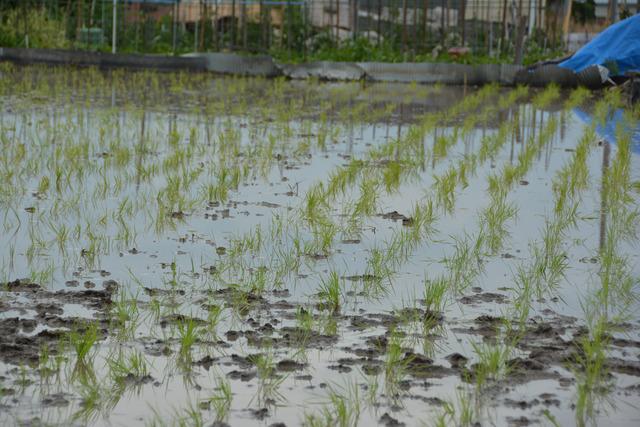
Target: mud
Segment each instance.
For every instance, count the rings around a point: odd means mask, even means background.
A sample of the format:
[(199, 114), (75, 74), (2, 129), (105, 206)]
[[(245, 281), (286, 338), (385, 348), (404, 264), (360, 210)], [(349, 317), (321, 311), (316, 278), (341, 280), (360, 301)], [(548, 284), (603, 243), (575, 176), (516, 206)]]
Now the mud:
[[(114, 280), (103, 281), (102, 290), (50, 291), (37, 284), (24, 280), (17, 280), (0, 286), (0, 294), (3, 301), (2, 311), (15, 311), (28, 316), (30, 312), (35, 312), (30, 318), (20, 317), (0, 317), (0, 333), (4, 337), (0, 343), (0, 360), (4, 363), (37, 365), (42, 348), (46, 346), (53, 355), (56, 351), (60, 342), (64, 340), (71, 330), (83, 332), (90, 322), (98, 325), (99, 334), (102, 340), (108, 335), (109, 325), (109, 313), (112, 297), (117, 290), (117, 284)], [(93, 311), (93, 317), (89, 319), (77, 316), (64, 316), (64, 305), (71, 304), (78, 304)], [(34, 333), (37, 326), (40, 330)]]

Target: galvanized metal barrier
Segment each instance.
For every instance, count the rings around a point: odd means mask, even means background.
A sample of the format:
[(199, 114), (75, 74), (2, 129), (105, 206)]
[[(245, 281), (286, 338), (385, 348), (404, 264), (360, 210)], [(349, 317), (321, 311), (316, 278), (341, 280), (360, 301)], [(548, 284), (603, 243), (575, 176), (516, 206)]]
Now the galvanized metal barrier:
[(64, 50), (38, 49), (6, 48), (0, 48), (0, 61), (9, 61), (20, 64), (40, 64), (61, 65), (92, 66), (105, 69), (114, 68), (173, 70), (206, 71), (206, 60), (201, 57), (177, 57), (162, 55), (111, 54), (110, 53)]
[(378, 82), (415, 82), (425, 84), (470, 85), (479, 85), (496, 82), (503, 85), (526, 84), (537, 86), (554, 82), (562, 86), (571, 87), (581, 84), (591, 86), (593, 76), (578, 76), (570, 70), (560, 68), (555, 65), (545, 65), (532, 69), (514, 65), (499, 64), (470, 65), (450, 63), (395, 63), (361, 62), (357, 63), (321, 61), (303, 64), (278, 64), (269, 56), (247, 56), (230, 53), (203, 53), (180, 56), (117, 54), (81, 51), (36, 49), (0, 48), (0, 61), (10, 61), (21, 64), (37, 64), (91, 66), (102, 68), (118, 68), (197, 71), (221, 74), (270, 77), (283, 76), (293, 79), (304, 79), (313, 78), (330, 81), (351, 81), (364, 80)]

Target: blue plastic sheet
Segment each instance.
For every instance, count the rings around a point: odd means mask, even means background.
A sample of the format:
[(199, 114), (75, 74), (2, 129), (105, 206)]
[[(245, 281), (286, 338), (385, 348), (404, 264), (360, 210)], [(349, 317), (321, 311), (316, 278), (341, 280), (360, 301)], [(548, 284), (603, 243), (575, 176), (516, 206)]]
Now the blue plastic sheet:
[[(624, 119), (624, 113), (622, 109), (616, 109), (611, 113), (603, 126), (599, 124), (596, 127), (596, 131), (598, 135), (613, 144), (617, 144), (617, 134), (618, 126), (623, 126), (626, 122)], [(631, 136), (631, 151), (640, 155), (640, 124), (637, 124), (635, 128), (627, 128), (622, 130)], [(591, 115), (583, 109), (576, 108), (572, 111), (585, 123), (590, 125), (593, 119)]]
[(573, 70), (575, 72), (579, 72), (592, 65), (602, 65), (608, 68), (611, 76), (623, 75), (628, 71), (640, 71), (640, 15), (636, 14), (609, 27), (580, 49), (570, 58), (557, 65), (561, 67)]

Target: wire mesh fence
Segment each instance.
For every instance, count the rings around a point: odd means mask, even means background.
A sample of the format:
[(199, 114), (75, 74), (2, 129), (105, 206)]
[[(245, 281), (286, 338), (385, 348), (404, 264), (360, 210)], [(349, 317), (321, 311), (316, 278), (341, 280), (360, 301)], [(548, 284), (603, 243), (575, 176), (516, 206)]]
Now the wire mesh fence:
[(234, 51), (252, 53), (266, 53), (294, 60), (312, 57), (322, 59), (370, 59), (387, 61), (420, 60), (429, 57), (474, 55), (485, 59), (516, 56), (522, 52), (544, 52), (558, 48), (561, 44), (563, 4), (557, 1), (549, 4), (546, 0), (19, 0), (4, 0), (0, 6), (0, 44), (8, 46), (66, 48), (126, 52), (183, 54), (190, 52), (215, 51)]

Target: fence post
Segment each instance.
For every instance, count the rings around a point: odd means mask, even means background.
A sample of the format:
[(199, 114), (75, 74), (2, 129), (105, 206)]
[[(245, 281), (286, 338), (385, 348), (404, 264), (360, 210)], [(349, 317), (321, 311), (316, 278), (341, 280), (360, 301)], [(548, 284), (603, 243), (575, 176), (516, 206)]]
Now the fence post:
[(358, 0), (352, 0), (352, 37), (354, 41), (356, 40), (358, 32)]
[(340, 28), (340, 16), (341, 0), (336, 0), (337, 10), (337, 14), (336, 23), (337, 21), (336, 30), (336, 36), (338, 43), (339, 46), (340, 42), (340, 32), (339, 34)]
[(172, 52), (174, 55), (176, 50), (177, 22), (176, 12), (177, 6), (177, 2), (175, 1), (173, 2), (172, 15), (172, 46)]
[(459, 4), (458, 13), (458, 20), (460, 28), (461, 34), (461, 46), (465, 47), (466, 39), (466, 0), (461, 0)]
[(260, 27), (260, 40), (259, 45), (260, 49), (266, 50), (266, 7), (263, 3), (263, 0), (259, 0)]
[(293, 24), (292, 20), (293, 18), (292, 13), (292, 9), (291, 0), (287, 0), (287, 15), (286, 13), (287, 21), (287, 46), (288, 58), (291, 58), (292, 38), (292, 24)]
[(422, 16), (423, 14), (423, 32), (422, 36), (423, 40), (423, 47), (426, 51), (427, 47), (428, 33), (428, 16), (429, 0), (424, 0), (423, 11)]
[(406, 53), (407, 47), (407, 0), (403, 0), (402, 5), (402, 47), (403, 53)]
[(411, 39), (412, 37), (412, 60), (414, 59), (418, 48), (418, 44), (417, 40), (418, 36), (418, 29), (417, 31), (418, 23), (417, 18), (418, 4), (419, 0), (413, 0), (412, 10), (413, 10), (412, 34)]
[(502, 7), (502, 29), (500, 45), (500, 49), (502, 53), (506, 52), (506, 42), (508, 33), (507, 20), (507, 9), (508, 7), (507, 0), (504, 0)]
[(310, 26), (311, 21), (308, 16), (309, 12), (307, 5), (308, 0), (304, 0), (303, 3), (303, 56), (303, 60), (306, 61), (307, 59), (307, 49), (308, 29), (309, 24)]
[[(76, 28), (76, 39), (80, 37), (80, 31), (83, 26), (83, 19), (84, 15), (83, 10), (84, 3), (83, 5), (83, 0), (78, 0), (77, 3), (77, 7)], [(23, 5), (26, 5), (26, 2), (23, 2)]]
[(377, 43), (379, 47), (381, 42), (382, 22), (382, 0), (378, 0), (377, 7), (378, 5), (378, 11), (377, 16), (378, 14), (377, 29)]
[(608, 4), (607, 19), (607, 25), (613, 24), (614, 23), (618, 21), (618, 4), (617, 0), (609, 0)]
[(563, 20), (562, 29), (563, 39), (563, 43), (566, 43), (568, 40), (568, 35), (571, 15), (572, 5), (572, 0), (565, 0)]
[(247, 41), (248, 36), (247, 29), (247, 15), (246, 0), (244, 0), (241, 4), (241, 16), (242, 38), (242, 48), (245, 52), (247, 49)]
[(445, 10), (444, 4), (444, 0), (440, 0), (440, 8), (441, 6), (440, 13), (440, 42), (444, 47), (445, 35), (445, 13), (444, 8)]
[(536, 1), (534, 0), (529, 0), (529, 23), (528, 34), (530, 37), (533, 33), (533, 31), (535, 23), (535, 15)]
[(231, 35), (231, 48), (232, 52), (235, 48), (237, 43), (237, 24), (236, 22), (237, 18), (236, 11), (236, 7), (237, 5), (236, 0), (232, 0), (232, 14)]
[(516, 39), (515, 44), (515, 56), (514, 61), (516, 65), (522, 65), (524, 45), (523, 45), (525, 32), (527, 21), (527, 16), (520, 15), (519, 19)]
[(116, 54), (117, 32), (117, 0), (113, 0), (112, 5), (112, 54)]

